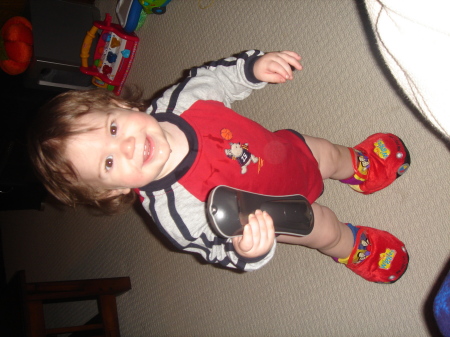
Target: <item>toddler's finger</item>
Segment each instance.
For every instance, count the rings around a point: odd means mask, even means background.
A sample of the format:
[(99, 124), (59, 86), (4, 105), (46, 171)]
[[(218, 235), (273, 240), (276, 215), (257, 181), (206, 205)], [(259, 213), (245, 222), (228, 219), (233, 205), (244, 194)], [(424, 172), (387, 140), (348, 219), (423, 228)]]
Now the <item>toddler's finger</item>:
[(273, 241), (275, 237), (275, 230), (273, 220), (271, 216), (265, 211), (263, 212), (263, 216), (265, 220), (266, 227), (267, 237), (269, 241)]
[(274, 231), (272, 218), (267, 214), (269, 213), (258, 210), (255, 213), (259, 221), (260, 238), (258, 244), (258, 248), (266, 252), (272, 246), (274, 239)]
[(252, 214), (250, 224), (252, 232), (252, 244), (253, 248), (258, 247), (260, 243), (261, 239), (261, 226), (259, 217), (255, 216), (257, 215)]
[(239, 238), (238, 243), (239, 247), (242, 251), (247, 252), (251, 250), (253, 246), (253, 240), (252, 229), (250, 225), (248, 223), (244, 228), (243, 236)]
[[(285, 52), (284, 52), (280, 54), (280, 57), (284, 59), (288, 64), (298, 70), (302, 70), (302, 66), (299, 61), (300, 61), (301, 58), (300, 57), (298, 54), (294, 53), (294, 55), (289, 54)], [(298, 56), (298, 58), (296, 57), (294, 56)]]
[(286, 54), (290, 56), (296, 58), (294, 59), (300, 60), (301, 58), (301, 56), (297, 53), (293, 51), (284, 50), (286, 51), (281, 51), (281, 53)]
[(279, 62), (271, 62), (268, 68), (269, 71), (274, 75), (273, 78), (273, 82), (283, 82), (287, 80), (285, 79), (291, 79), (292, 77), (292, 71), (288, 64), (286, 62), (283, 66), (283, 64)]

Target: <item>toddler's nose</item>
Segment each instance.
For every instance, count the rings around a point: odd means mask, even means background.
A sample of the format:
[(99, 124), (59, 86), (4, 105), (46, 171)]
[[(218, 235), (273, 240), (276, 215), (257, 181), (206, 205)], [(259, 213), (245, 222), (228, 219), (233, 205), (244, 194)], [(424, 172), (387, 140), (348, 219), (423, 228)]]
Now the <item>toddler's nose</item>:
[(121, 144), (121, 150), (123, 154), (124, 154), (126, 158), (131, 159), (133, 158), (133, 156), (135, 148), (135, 138), (133, 137), (129, 137), (125, 139), (124, 139)]

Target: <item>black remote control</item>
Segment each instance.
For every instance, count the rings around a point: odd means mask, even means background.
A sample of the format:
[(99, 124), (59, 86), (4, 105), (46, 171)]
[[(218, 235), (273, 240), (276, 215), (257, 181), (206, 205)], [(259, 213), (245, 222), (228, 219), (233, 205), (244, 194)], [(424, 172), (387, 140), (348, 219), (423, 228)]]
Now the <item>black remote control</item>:
[(248, 223), (248, 216), (253, 213), (258, 209), (265, 211), (271, 216), (274, 222), (275, 233), (282, 234), (300, 236), (308, 235), (312, 231), (314, 224), (314, 218), (312, 208), (307, 199), (301, 195), (295, 195), (275, 196), (258, 194), (237, 189), (222, 185), (213, 189), (210, 193), (207, 203), (207, 216), (211, 226), (218, 236), (226, 238), (242, 235), (244, 226)]

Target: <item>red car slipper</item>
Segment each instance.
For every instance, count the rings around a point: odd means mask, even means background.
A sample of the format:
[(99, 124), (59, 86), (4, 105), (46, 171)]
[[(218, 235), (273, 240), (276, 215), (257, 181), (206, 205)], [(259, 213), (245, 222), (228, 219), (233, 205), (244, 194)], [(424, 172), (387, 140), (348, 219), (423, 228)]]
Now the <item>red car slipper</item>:
[(393, 134), (377, 133), (369, 137), (361, 143), (353, 148), (349, 148), (352, 156), (355, 174), (351, 177), (340, 182), (348, 184), (355, 190), (364, 194), (370, 194), (386, 187), (406, 172), (409, 167), (411, 162), (409, 152), (401, 139)]
[(409, 260), (408, 254), (404, 244), (398, 239), (388, 232), (368, 227), (354, 226), (347, 224), (357, 229), (355, 240), (355, 245), (345, 266), (368, 281), (380, 283), (392, 283), (396, 281), (403, 275), (407, 268)]

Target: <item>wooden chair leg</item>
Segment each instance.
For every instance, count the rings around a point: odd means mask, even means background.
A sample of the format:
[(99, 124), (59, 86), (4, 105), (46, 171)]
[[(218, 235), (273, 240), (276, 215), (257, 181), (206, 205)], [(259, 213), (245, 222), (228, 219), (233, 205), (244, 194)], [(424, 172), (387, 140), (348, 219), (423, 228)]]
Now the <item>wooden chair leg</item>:
[(26, 309), (27, 329), (27, 337), (46, 337), (45, 317), (44, 319), (43, 301), (31, 301), (27, 303)]
[(102, 319), (103, 324), (105, 333), (106, 336), (111, 337), (120, 337), (120, 333), (118, 315), (117, 311), (116, 296), (114, 295), (102, 295), (97, 299), (99, 313)]

